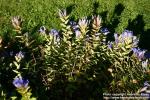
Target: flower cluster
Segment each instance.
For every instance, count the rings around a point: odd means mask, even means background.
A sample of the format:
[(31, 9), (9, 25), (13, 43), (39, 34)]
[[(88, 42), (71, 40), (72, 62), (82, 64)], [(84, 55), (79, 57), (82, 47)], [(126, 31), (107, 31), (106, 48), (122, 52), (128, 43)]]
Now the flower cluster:
[(135, 37), (137, 36), (133, 36), (133, 32), (131, 31), (125, 30), (119, 37), (118, 34), (114, 34), (115, 42), (115, 43), (119, 45), (120, 44), (124, 44), (122, 45), (128, 44), (132, 44), (132, 42), (134, 47), (137, 46), (139, 40)]
[(13, 81), (13, 85), (17, 88), (27, 88), (29, 83), (29, 81), (25, 79), (24, 80), (21, 76), (17, 76)]
[(106, 35), (110, 33), (108, 29), (106, 28), (102, 28), (101, 31), (104, 35)]
[(141, 60), (145, 58), (145, 56), (144, 56), (146, 51), (144, 50), (139, 49), (141, 48), (132, 48), (133, 54), (140, 60)]
[(46, 34), (46, 30), (45, 26), (41, 26), (39, 30), (40, 33), (42, 34)]
[(20, 52), (16, 54), (15, 58), (17, 62), (20, 62), (24, 57), (24, 52), (20, 51)]

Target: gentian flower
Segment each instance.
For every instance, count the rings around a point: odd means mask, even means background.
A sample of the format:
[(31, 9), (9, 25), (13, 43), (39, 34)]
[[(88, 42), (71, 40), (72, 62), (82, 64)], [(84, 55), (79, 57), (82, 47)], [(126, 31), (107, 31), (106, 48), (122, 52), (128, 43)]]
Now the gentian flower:
[(132, 49), (132, 47), (136, 47), (139, 41), (137, 38), (138, 37), (133, 36), (133, 32), (131, 31), (125, 30), (119, 37), (118, 34), (114, 34), (115, 42), (117, 44), (128, 45), (132, 44), (131, 47)]
[(57, 30), (53, 29), (51, 29), (49, 33), (50, 36), (51, 34), (56, 41), (54, 42), (59, 42), (60, 40), (59, 32)]
[(101, 31), (104, 35), (108, 35), (106, 34), (110, 33), (107, 28), (102, 28)]
[(132, 48), (133, 54), (138, 57), (139, 60), (141, 60), (145, 58), (144, 54), (145, 54), (146, 51), (144, 50), (142, 50), (138, 48)]
[(18, 59), (20, 59), (24, 58), (24, 54), (21, 50), (19, 53), (17, 53), (15, 57)]
[(109, 41), (107, 45), (109, 49), (112, 49), (113, 47), (113, 43)]
[(122, 33), (122, 37), (127, 38), (132, 38), (133, 34), (133, 32), (128, 30), (126, 30)]
[(71, 27), (72, 27), (73, 31), (75, 31), (79, 29), (79, 27), (75, 21), (71, 21), (69, 22)]
[(120, 42), (124, 43), (128, 43), (132, 42), (133, 34), (133, 32), (131, 31), (126, 30), (119, 36)]
[(45, 34), (46, 33), (46, 29), (45, 26), (41, 26), (39, 30), (40, 33)]
[(53, 29), (51, 29), (49, 34), (52, 34), (54, 36), (59, 36), (59, 34), (57, 30)]
[(27, 88), (29, 83), (29, 81), (24, 79), (20, 76), (16, 77), (13, 81), (13, 85), (17, 88)]
[(78, 37), (80, 37), (81, 36), (81, 32), (78, 30), (75, 31), (75, 36)]
[(115, 42), (117, 45), (119, 42), (119, 38), (117, 33), (114, 34)]
[(146, 87), (150, 86), (150, 85), (147, 80), (146, 82), (145, 80), (144, 85), (144, 87)]

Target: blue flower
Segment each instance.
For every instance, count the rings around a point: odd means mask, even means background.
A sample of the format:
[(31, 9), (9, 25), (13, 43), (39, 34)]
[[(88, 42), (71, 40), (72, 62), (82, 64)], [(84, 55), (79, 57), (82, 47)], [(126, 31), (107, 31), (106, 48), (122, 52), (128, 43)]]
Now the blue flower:
[(40, 33), (45, 34), (46, 32), (46, 28), (43, 26), (41, 26), (39, 30)]
[(114, 36), (116, 45), (117, 44), (121, 44), (121, 46), (124, 45), (124, 46), (132, 44), (130, 47), (133, 48), (131, 47), (136, 47), (139, 41), (139, 39), (135, 36), (133, 36), (133, 32), (128, 30), (125, 30), (122, 34), (118, 36), (119, 35), (115, 33)]
[(128, 30), (125, 30), (122, 34), (122, 38), (132, 38), (133, 36), (133, 32)]
[(126, 30), (119, 36), (119, 40), (121, 43), (132, 42), (133, 34), (133, 32), (131, 31)]
[(132, 48), (132, 50), (135, 56), (137, 56), (139, 60), (141, 60), (145, 58), (144, 54), (145, 54), (146, 51), (144, 50), (142, 50), (138, 48)]
[(60, 36), (58, 31), (54, 29), (51, 29), (49, 33), (49, 35), (52, 35), (55, 41), (55, 43), (59, 43), (60, 41)]
[(106, 34), (110, 33), (107, 28), (102, 28), (101, 31), (104, 35), (108, 35)]
[(24, 58), (24, 54), (21, 50), (20, 52), (16, 54), (16, 57), (20, 59)]
[(150, 85), (147, 80), (146, 82), (145, 80), (144, 85), (144, 87), (146, 87), (150, 86)]
[(49, 34), (52, 34), (54, 36), (59, 36), (59, 34), (57, 30), (53, 29), (51, 29)]
[(112, 49), (113, 47), (113, 43), (109, 41), (107, 45), (109, 49)]
[(29, 81), (24, 79), (23, 80), (21, 76), (16, 77), (13, 81), (13, 85), (18, 88), (27, 88), (29, 83)]
[(81, 32), (78, 30), (75, 31), (75, 36), (78, 37), (80, 37), (81, 36)]
[(75, 21), (70, 21), (70, 23), (69, 21), (70, 25), (74, 31), (78, 30), (79, 28), (79, 27)]
[(116, 45), (117, 44), (119, 43), (119, 39), (118, 34), (115, 33), (114, 36)]

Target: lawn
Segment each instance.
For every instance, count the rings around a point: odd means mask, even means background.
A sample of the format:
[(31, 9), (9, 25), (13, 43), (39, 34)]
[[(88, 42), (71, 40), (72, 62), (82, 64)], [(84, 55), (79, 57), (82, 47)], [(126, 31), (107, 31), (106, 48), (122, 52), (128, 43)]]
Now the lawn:
[[(28, 29), (32, 30), (34, 28), (38, 28), (43, 25), (47, 27), (48, 28), (60, 28), (59, 24), (57, 23), (60, 23), (58, 19), (58, 9), (63, 9), (67, 8), (68, 12), (71, 12), (71, 15), (72, 19), (76, 19), (86, 16), (90, 16), (94, 14), (100, 14), (103, 18), (104, 27), (105, 26), (110, 27), (110, 30), (114, 32), (122, 32), (126, 27), (127, 29), (129, 21), (131, 22), (135, 19), (134, 23), (138, 25), (138, 22), (144, 22), (144, 29), (146, 30), (150, 28), (150, 22), (149, 24), (150, 18), (150, 1), (148, 0), (97, 0), (0, 0), (0, 29), (0, 33), (3, 34), (3, 33), (8, 31), (8, 30), (6, 26), (10, 24), (10, 20), (12, 16), (16, 16), (18, 15), (22, 17), (24, 21), (24, 26)], [(140, 17), (137, 16), (142, 16)]]

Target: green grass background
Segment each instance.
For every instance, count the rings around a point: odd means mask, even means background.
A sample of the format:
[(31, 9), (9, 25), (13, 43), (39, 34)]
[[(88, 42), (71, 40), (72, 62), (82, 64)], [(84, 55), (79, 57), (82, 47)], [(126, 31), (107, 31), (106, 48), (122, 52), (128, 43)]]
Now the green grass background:
[[(120, 32), (124, 30), (128, 25), (128, 21), (131, 20), (131, 21), (135, 19), (138, 15), (142, 15), (145, 24), (144, 27), (145, 30), (150, 29), (150, 0), (0, 0), (0, 34), (6, 33), (9, 30), (12, 16), (16, 16), (18, 15), (22, 17), (24, 21), (24, 27), (30, 31), (31, 30), (35, 28), (37, 28), (37, 29), (42, 25), (43, 25), (50, 29), (51, 28), (60, 28), (58, 14), (58, 9), (63, 9), (67, 8), (69, 9), (71, 13), (70, 14), (72, 18), (77, 19), (86, 16), (90, 16), (94, 14), (93, 12), (95, 12), (98, 14), (103, 14), (103, 12), (107, 12), (107, 14), (106, 18), (103, 22), (107, 24), (115, 24), (111, 22), (113, 22), (114, 18), (117, 18), (119, 22), (120, 23), (116, 25), (115, 30), (116, 32)], [(114, 15), (115, 6), (119, 4), (123, 5), (124, 9), (119, 16)], [(96, 5), (97, 5), (96, 11), (93, 11)]]

